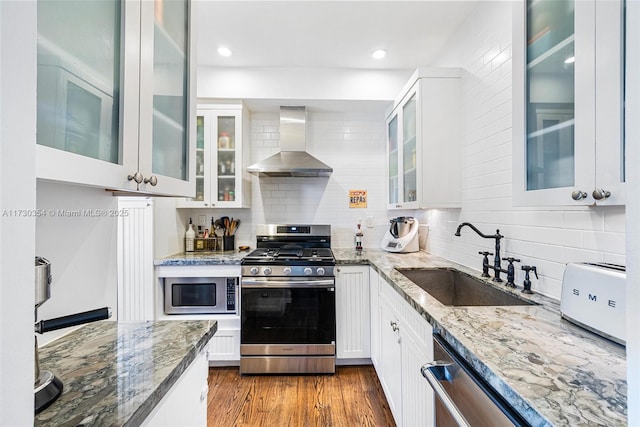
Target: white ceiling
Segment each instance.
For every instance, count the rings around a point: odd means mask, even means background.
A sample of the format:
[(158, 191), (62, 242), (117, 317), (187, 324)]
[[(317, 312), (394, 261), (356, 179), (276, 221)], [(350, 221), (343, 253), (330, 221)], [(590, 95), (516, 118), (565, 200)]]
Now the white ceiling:
[[(216, 67), (288, 67), (371, 69), (414, 69), (419, 66), (431, 65), (450, 37), (469, 14), (476, 1), (316, 1), (295, 0), (283, 1), (239, 1), (199, 0), (198, 5), (198, 64)], [(371, 56), (372, 51), (379, 48), (386, 49), (388, 53), (383, 60), (374, 60)], [(221, 46), (232, 48), (233, 56), (226, 58), (218, 55), (216, 49)]]

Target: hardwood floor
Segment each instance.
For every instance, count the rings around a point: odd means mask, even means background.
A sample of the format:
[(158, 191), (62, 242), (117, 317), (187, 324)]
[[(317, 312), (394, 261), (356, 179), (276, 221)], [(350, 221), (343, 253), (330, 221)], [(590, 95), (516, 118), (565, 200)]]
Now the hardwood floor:
[(208, 405), (208, 427), (245, 426), (267, 426), (271, 427), (290, 426), (376, 426), (396, 426), (374, 368), (370, 366), (346, 366), (337, 368), (336, 375), (265, 376), (241, 376), (237, 368), (210, 368), (208, 382), (209, 386)]

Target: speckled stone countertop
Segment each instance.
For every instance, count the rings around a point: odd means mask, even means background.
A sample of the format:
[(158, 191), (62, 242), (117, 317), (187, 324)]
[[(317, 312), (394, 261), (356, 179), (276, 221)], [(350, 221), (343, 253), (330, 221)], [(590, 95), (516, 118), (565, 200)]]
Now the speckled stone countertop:
[[(486, 280), (486, 284), (535, 302), (539, 305), (488, 307), (446, 307), (395, 270), (395, 268), (454, 268), (480, 278), (480, 272), (424, 252), (396, 254), (374, 249), (366, 249), (359, 254), (351, 249), (332, 248), (338, 265), (370, 265), (432, 325), (457, 352), (533, 426), (623, 426), (627, 424), (626, 417), (626, 357), (624, 347), (599, 337), (561, 319), (558, 301), (538, 294), (526, 295), (521, 293), (522, 285), (513, 290)], [(178, 254), (156, 261), (156, 265), (202, 265), (239, 264), (245, 253), (213, 253)]]
[(154, 260), (154, 266), (183, 266), (206, 265), (227, 265), (240, 264), (243, 257), (247, 255), (250, 251), (227, 251), (223, 252), (217, 251), (213, 252), (209, 251), (201, 251), (197, 252), (184, 252), (168, 256), (164, 258)]
[(392, 254), (379, 250), (364, 250), (360, 255), (350, 249), (333, 249), (338, 264), (369, 264), (401, 294), (445, 339), (490, 384), (529, 422), (535, 426), (626, 426), (626, 358), (624, 348), (561, 319), (558, 302), (538, 294), (527, 296), (521, 293), (521, 286), (514, 290), (486, 281), (488, 286), (493, 286), (533, 301), (541, 305), (490, 307), (446, 307), (395, 270), (395, 268), (456, 268), (477, 277), (479, 272), (423, 252), (408, 254)]
[(207, 344), (217, 329), (217, 321), (166, 321), (119, 323), (112, 321), (102, 321), (86, 325), (39, 349), (41, 369), (52, 371), (63, 383), (63, 395), (49, 407), (35, 417), (34, 426), (139, 426)]

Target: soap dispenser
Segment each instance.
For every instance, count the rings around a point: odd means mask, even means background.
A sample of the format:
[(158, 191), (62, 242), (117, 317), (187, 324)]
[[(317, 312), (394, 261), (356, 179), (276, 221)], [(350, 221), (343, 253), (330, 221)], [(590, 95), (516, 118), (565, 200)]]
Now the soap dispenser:
[(188, 228), (185, 235), (185, 251), (188, 252), (193, 252), (194, 250), (195, 235), (195, 231), (193, 227), (192, 219), (190, 217)]

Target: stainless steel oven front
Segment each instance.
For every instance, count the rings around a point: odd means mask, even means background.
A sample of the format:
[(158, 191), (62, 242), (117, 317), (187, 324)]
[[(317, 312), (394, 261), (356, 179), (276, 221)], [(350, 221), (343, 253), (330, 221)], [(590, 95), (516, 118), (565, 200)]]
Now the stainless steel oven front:
[(164, 310), (166, 314), (237, 314), (238, 304), (238, 293), (239, 277), (186, 277), (170, 278), (164, 278)]
[(335, 373), (335, 345), (336, 335), (335, 312), (335, 277), (243, 277), (241, 281), (241, 353), (240, 374), (273, 373)]

